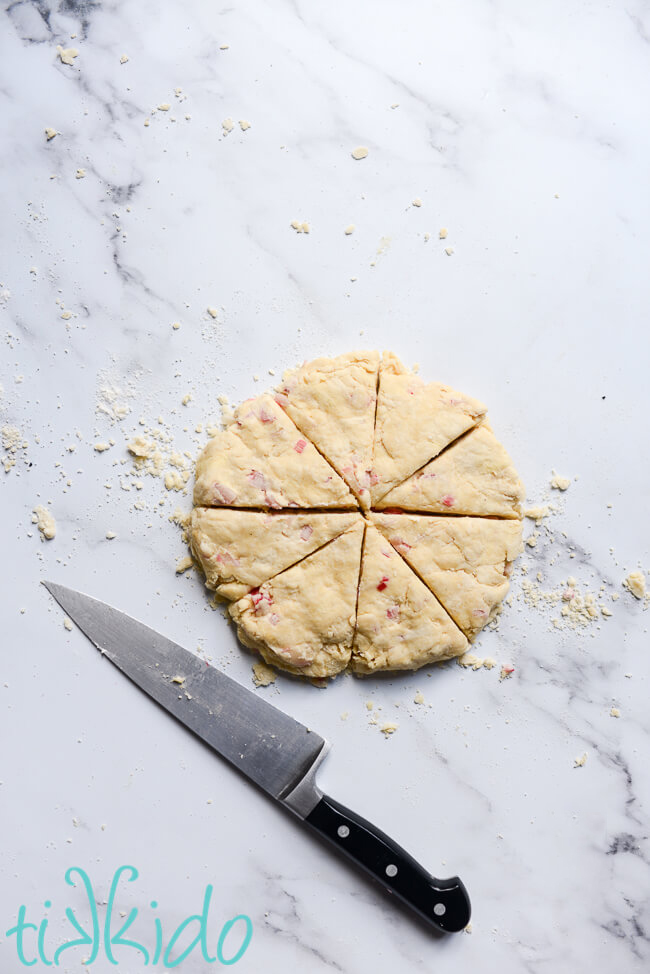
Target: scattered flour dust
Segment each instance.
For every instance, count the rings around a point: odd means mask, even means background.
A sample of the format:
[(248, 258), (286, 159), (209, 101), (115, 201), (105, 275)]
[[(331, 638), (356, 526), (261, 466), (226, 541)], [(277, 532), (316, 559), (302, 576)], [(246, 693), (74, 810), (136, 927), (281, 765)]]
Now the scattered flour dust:
[(256, 687), (265, 687), (270, 685), (275, 682), (277, 674), (276, 670), (272, 668), (262, 661), (261, 661), (252, 665), (252, 674), (253, 681)]
[(599, 619), (611, 616), (611, 612), (602, 600), (605, 592), (604, 585), (599, 592), (581, 591), (574, 576), (570, 576), (556, 588), (544, 590), (539, 581), (523, 578), (521, 582), (521, 593), (519, 597), (527, 607), (542, 610), (556, 610), (551, 619), (552, 624), (557, 630), (576, 630), (588, 627)]
[(8, 473), (15, 466), (20, 453), (26, 451), (28, 444), (17, 427), (10, 425), (4, 425), (1, 430), (2, 446), (4, 453), (2, 460), (5, 472)]
[(49, 510), (42, 505), (38, 505), (33, 509), (32, 518), (32, 523), (36, 524), (41, 535), (44, 540), (52, 540), (56, 535), (57, 528), (55, 519)]

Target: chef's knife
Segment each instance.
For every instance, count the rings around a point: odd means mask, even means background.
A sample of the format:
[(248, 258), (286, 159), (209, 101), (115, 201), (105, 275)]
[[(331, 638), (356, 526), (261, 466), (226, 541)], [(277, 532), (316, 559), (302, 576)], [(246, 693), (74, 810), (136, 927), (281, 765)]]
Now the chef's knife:
[(470, 902), (463, 884), (457, 877), (443, 880), (432, 877), (405, 851), (379, 829), (321, 792), (315, 782), (316, 770), (330, 748), (327, 741), (202, 660), (155, 631), (105, 603), (53, 582), (42, 583), (90, 641), (139, 687), (246, 776), (320, 834), (392, 892), (437, 930), (454, 933), (465, 928), (470, 918)]

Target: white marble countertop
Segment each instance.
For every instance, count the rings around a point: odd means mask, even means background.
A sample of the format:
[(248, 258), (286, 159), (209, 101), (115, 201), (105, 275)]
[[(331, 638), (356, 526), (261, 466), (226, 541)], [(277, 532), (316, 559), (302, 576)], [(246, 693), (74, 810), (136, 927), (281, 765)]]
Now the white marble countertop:
[[(211, 937), (237, 913), (250, 916), (254, 932), (240, 971), (451, 972), (647, 971), (650, 959), (647, 604), (621, 587), (629, 570), (650, 568), (647, 493), (649, 195), (647, 191), (650, 10), (646, 4), (402, 3), (243, 3), (235, 5), (24, 0), (7, 4), (0, 21), (2, 161), (0, 414), (8, 471), (2, 478), (4, 584), (0, 695), (0, 967), (21, 970), (11, 929), (22, 903), (33, 923), (48, 915), (47, 953), (73, 936), (65, 906), (84, 908), (82, 891), (63, 882), (68, 867), (86, 869), (103, 918), (113, 873), (127, 863), (141, 874), (119, 900), (142, 911), (129, 934), (154, 948), (154, 914), (166, 933), (202, 907), (205, 885), (212, 884)], [(334, 747), (319, 777), (322, 786), (399, 840), (437, 876), (461, 875), (473, 900), (472, 932), (438, 940), (149, 703), (72, 630), (38, 581), (49, 577), (103, 598), (204, 655), (250, 686), (252, 662), (219, 612), (212, 612), (197, 574), (174, 575), (185, 549), (170, 514), (191, 499), (147, 475), (138, 489), (126, 443), (136, 432), (160, 430), (162, 452), (195, 455), (224, 394), (237, 403), (302, 359), (357, 347), (390, 348), (422, 372), (483, 399), (527, 486), (529, 502), (554, 504), (515, 572), (512, 603), (474, 651), (516, 667), (510, 678), (456, 666), (387, 679), (338, 678), (326, 691), (280, 678), (261, 695), (329, 737)], [(573, 575), (579, 596), (595, 592), (599, 618), (574, 630), (543, 593), (562, 591)], [(30, 515), (38, 503), (50, 508), (59, 526), (54, 540), (42, 541)], [(386, 740), (365, 705), (370, 699), (379, 718), (398, 722), (399, 730)], [(64, 952), (60, 969), (79, 972), (86, 947)], [(548, 489), (553, 468), (573, 481), (562, 494)], [(121, 947), (119, 969), (140, 970), (133, 949)], [(209, 969), (195, 951), (181, 964), (187, 974)], [(79, 51), (70, 65), (57, 58), (57, 45)], [(291, 221), (308, 222), (310, 233), (295, 233)], [(370, 152), (359, 162), (350, 153), (361, 144)]]

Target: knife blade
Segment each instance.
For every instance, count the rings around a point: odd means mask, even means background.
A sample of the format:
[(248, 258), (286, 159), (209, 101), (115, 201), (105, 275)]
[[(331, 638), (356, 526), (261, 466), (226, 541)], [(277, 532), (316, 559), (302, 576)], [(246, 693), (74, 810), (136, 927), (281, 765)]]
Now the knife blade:
[(395, 894), (432, 927), (443, 932), (458, 932), (469, 923), (471, 906), (464, 886), (459, 878), (435, 879), (410, 855), (376, 827), (320, 791), (316, 783), (316, 772), (331, 745), (323, 738), (166, 637), (108, 604), (56, 583), (43, 580), (46, 589), (100, 652), (147, 694), (232, 765), (380, 882), (387, 891)]

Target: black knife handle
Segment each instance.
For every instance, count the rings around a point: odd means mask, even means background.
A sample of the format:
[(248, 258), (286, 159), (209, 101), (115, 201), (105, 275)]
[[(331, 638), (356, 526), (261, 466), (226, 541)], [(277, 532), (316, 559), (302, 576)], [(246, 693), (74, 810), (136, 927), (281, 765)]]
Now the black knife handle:
[(443, 880), (432, 877), (406, 851), (373, 825), (328, 796), (324, 795), (304, 820), (343, 853), (365, 869), (389, 891), (397, 896), (428, 923), (439, 931), (456, 932), (464, 929), (469, 921), (471, 910), (469, 898), (462, 882), (458, 877)]

